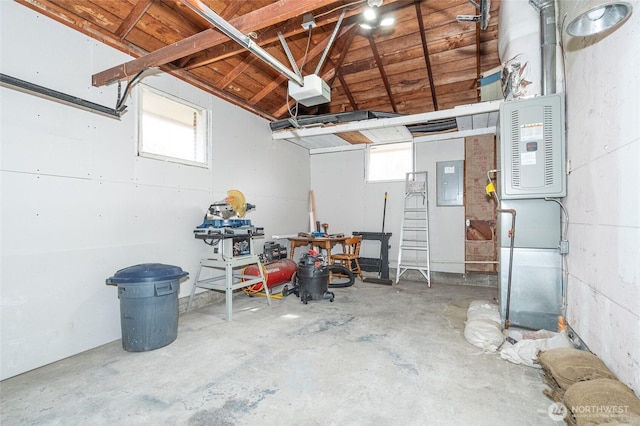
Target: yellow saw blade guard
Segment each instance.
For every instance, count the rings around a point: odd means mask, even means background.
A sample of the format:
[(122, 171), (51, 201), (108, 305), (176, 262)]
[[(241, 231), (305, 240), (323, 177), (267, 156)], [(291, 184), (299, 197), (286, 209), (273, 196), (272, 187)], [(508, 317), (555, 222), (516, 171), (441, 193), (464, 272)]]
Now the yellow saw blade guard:
[(236, 213), (236, 215), (240, 218), (244, 217), (246, 213), (246, 199), (244, 195), (240, 191), (236, 190), (227, 191), (228, 196), (225, 201), (230, 204), (232, 208)]

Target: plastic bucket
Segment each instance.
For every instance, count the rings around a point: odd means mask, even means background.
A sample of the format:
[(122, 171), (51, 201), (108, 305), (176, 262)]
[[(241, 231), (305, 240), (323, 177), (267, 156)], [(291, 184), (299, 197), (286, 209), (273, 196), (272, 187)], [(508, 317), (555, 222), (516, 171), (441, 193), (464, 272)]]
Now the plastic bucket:
[(120, 301), (120, 313), (123, 349), (132, 352), (140, 352), (156, 349), (172, 343), (177, 337), (179, 280), (189, 274), (179, 267), (155, 263), (132, 266), (118, 271), (111, 277), (106, 280), (107, 285), (118, 285), (118, 297)]

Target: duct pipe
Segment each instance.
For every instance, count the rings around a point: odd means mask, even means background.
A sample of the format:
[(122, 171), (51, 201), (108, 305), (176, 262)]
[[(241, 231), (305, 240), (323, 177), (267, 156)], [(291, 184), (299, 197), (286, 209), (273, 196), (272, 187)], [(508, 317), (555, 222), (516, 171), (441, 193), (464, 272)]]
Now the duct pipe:
[(303, 88), (304, 82), (303, 78), (287, 68), (287, 67), (259, 46), (248, 37), (230, 24), (199, 0), (180, 0), (203, 18), (220, 30), (224, 34), (254, 54), (277, 71), (285, 75), (288, 79), (297, 83)]
[(530, 0), (529, 3), (539, 13), (540, 27), (541, 60), (542, 70), (542, 96), (556, 93), (556, 52), (557, 44), (556, 33), (555, 0)]
[(542, 74), (542, 95), (548, 95), (556, 93), (556, 28), (555, 5), (554, 0), (541, 1), (540, 8), (541, 44)]

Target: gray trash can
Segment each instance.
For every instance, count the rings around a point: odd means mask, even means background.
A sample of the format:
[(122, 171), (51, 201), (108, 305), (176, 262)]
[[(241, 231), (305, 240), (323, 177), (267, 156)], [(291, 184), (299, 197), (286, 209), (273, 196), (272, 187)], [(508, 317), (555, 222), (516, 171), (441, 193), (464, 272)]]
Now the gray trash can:
[(179, 280), (189, 274), (179, 267), (156, 263), (150, 263), (132, 266), (118, 271), (111, 277), (106, 280), (107, 285), (117, 285), (120, 302), (120, 312), (123, 350), (133, 352), (140, 352), (156, 349), (172, 343), (177, 337)]

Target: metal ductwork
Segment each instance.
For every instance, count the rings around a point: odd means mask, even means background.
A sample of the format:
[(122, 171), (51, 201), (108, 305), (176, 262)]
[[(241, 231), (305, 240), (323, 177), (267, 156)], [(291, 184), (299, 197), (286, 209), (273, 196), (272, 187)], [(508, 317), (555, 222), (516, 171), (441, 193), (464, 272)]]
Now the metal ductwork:
[(542, 86), (542, 96), (556, 93), (556, 52), (557, 44), (556, 31), (555, 0), (530, 0), (529, 3), (540, 13), (540, 29), (541, 51), (542, 78), (541, 82)]

